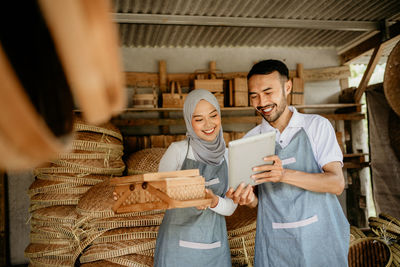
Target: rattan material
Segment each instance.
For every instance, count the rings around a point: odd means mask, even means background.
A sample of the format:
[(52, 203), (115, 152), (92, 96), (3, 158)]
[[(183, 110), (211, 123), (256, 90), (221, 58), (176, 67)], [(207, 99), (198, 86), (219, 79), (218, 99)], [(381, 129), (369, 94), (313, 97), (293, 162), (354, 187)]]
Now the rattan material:
[(152, 267), (154, 263), (153, 257), (136, 254), (129, 254), (131, 255), (126, 255), (109, 259), (107, 259), (107, 261), (123, 265), (123, 266), (142, 267)]
[(36, 177), (42, 180), (59, 182), (70, 183), (76, 183), (82, 185), (94, 185), (104, 181), (107, 180), (113, 176), (111, 175), (95, 175), (86, 173), (78, 174), (66, 174), (68, 173), (55, 174), (35, 173)]
[[(230, 249), (232, 258), (233, 257), (241, 257), (245, 256), (244, 248), (242, 247), (240, 248), (232, 248)], [(246, 252), (248, 257), (253, 257), (255, 253), (255, 249), (254, 244), (250, 244), (248, 247), (246, 244)]]
[(121, 144), (111, 144), (92, 141), (78, 140), (74, 140), (73, 142), (72, 140), (71, 148), (74, 150), (91, 151), (95, 152), (112, 153), (120, 155), (124, 154), (123, 153), (123, 145)]
[(385, 230), (391, 233), (396, 235), (400, 235), (400, 226), (398, 226), (394, 223), (380, 218), (374, 217), (369, 217), (368, 222), (369, 220), (369, 226), (372, 228), (379, 228), (383, 230)]
[(118, 160), (109, 161), (103, 160), (55, 160), (52, 162), (58, 166), (56, 167), (66, 167), (70, 169), (75, 173), (82, 173), (101, 174), (105, 174), (122, 175), (125, 168), (124, 162), (120, 159)]
[(93, 243), (104, 243), (120, 241), (129, 240), (143, 239), (156, 238), (157, 236), (158, 231), (159, 227), (157, 226), (149, 226), (147, 227), (141, 227), (121, 228), (115, 229), (108, 231), (101, 236), (94, 240)]
[(59, 190), (59, 189), (72, 188), (77, 186), (80, 184), (70, 182), (54, 181), (50, 181), (46, 180), (36, 179), (31, 185), (29, 188), (28, 192), (27, 192), (29, 196), (32, 196), (36, 194), (43, 193), (53, 192)]
[(42, 220), (52, 221), (58, 223), (65, 224), (69, 224), (73, 225), (76, 222), (78, 215), (75, 209), (75, 206), (55, 206), (34, 211), (32, 214), (32, 218)]
[(239, 205), (233, 215), (226, 217), (226, 222), (228, 234), (229, 237), (231, 237), (239, 235), (250, 232), (256, 229), (257, 209), (253, 209), (246, 206), (243, 206)]
[(349, 267), (376, 266), (389, 266), (392, 262), (392, 254), (390, 248), (383, 242), (380, 239), (367, 237), (368, 238), (361, 238), (355, 241), (350, 245), (348, 257), (349, 261)]
[(400, 245), (396, 243), (392, 243), (392, 246), (391, 244), (390, 249), (392, 253), (393, 258), (392, 263), (393, 263), (392, 266), (400, 266)]
[(54, 205), (75, 205), (78, 203), (79, 199), (82, 196), (79, 194), (37, 194), (31, 198), (31, 203), (34, 204), (36, 203), (39, 204), (43, 203), (44, 204), (50, 203)]
[(31, 266), (38, 267), (55, 267), (53, 266), (62, 267), (70, 267), (74, 266), (74, 262), (71, 260), (64, 260), (56, 259), (49, 257), (42, 257), (38, 258), (34, 258), (30, 259), (30, 262)]
[(97, 126), (85, 124), (85, 123), (80, 121), (76, 121), (74, 125), (74, 130), (77, 131), (82, 131), (93, 132), (110, 135), (120, 140), (121, 141), (123, 141), (123, 138), (118, 128), (116, 127), (110, 123), (101, 125), (102, 126)]
[(102, 260), (98, 261), (85, 263), (80, 265), (82, 267), (119, 267), (124, 266), (119, 264), (118, 264)]
[(96, 218), (122, 217), (126, 217), (134, 215), (147, 215), (154, 214), (163, 213), (163, 211), (154, 211), (140, 212), (120, 214), (115, 214), (112, 208), (115, 203), (113, 196), (114, 187), (109, 185), (109, 181), (105, 181), (94, 186), (85, 193), (81, 198), (77, 206), (77, 210), (79, 214)]
[(72, 255), (71, 253), (74, 249), (74, 247), (69, 245), (64, 245), (44, 244), (32, 244), (31, 242), (25, 250), (25, 254), (24, 252), (25, 257), (30, 258), (36, 258), (46, 256), (50, 256), (59, 255), (61, 258), (64, 253), (66, 258), (70, 257)]
[(73, 239), (74, 237), (73, 233), (72, 233), (71, 229), (65, 226), (59, 225), (55, 227), (51, 226), (50, 226), (31, 225), (31, 234), (35, 234), (40, 235), (46, 238), (53, 239), (51, 238), (58, 239), (60, 238), (65, 239)]
[(102, 133), (88, 132), (84, 131), (74, 132), (74, 140), (81, 141), (86, 141), (102, 143), (107, 144), (111, 144), (115, 145), (118, 144), (122, 144), (121, 140), (112, 136)]
[(156, 243), (156, 239), (142, 239), (142, 240), (111, 242), (113, 243), (94, 244), (87, 249), (80, 258), (80, 262), (83, 263), (90, 262), (98, 260), (109, 259), (129, 254), (133, 254), (139, 251), (148, 250), (154, 248)]
[(248, 244), (250, 245), (252, 242), (254, 246), (256, 231), (254, 230), (247, 233), (244, 233), (238, 236), (232, 237), (231, 237), (228, 239), (230, 248), (239, 248), (243, 247), (243, 241), (248, 243), (244, 243), (247, 245)]
[(153, 215), (148, 215), (128, 217), (118, 217), (110, 218), (99, 220), (92, 220), (87, 224), (89, 228), (94, 227), (100, 229), (109, 229), (109, 230), (117, 228), (126, 227), (152, 226), (157, 226), (161, 224), (164, 214), (155, 214)]
[(400, 115), (400, 79), (399, 75), (400, 71), (400, 42), (398, 42), (389, 55), (386, 64), (384, 75), (384, 83), (383, 81), (384, 88), (384, 92), (387, 100), (392, 109), (396, 112), (399, 117)]
[(30, 237), (30, 242), (36, 244), (46, 244), (65, 245), (69, 245), (71, 244), (78, 245), (78, 241), (73, 239), (67, 239), (49, 238), (39, 234), (32, 234), (31, 232)]
[(128, 175), (132, 175), (153, 172), (157, 172), (159, 163), (167, 148), (147, 148), (134, 153), (129, 156), (126, 163), (128, 171)]
[(137, 252), (136, 253), (136, 254), (141, 255), (152, 257), (154, 257), (155, 249), (148, 249), (150, 250), (145, 250)]
[(380, 213), (379, 216), (381, 218), (389, 222), (391, 222), (395, 224), (400, 227), (400, 220), (388, 214), (384, 213)]
[(234, 257), (230, 260), (232, 261), (232, 266), (242, 266), (251, 266), (247, 264), (251, 264), (252, 267), (254, 264), (254, 257)]
[(109, 160), (109, 161), (116, 160), (120, 160), (121, 156), (117, 154), (109, 153), (99, 153), (93, 152), (91, 153), (85, 152), (81, 153), (66, 153), (58, 154), (57, 159), (62, 160), (104, 160), (102, 161)]
[(366, 236), (360, 229), (354, 226), (350, 226), (350, 232), (356, 239), (361, 238), (365, 238)]

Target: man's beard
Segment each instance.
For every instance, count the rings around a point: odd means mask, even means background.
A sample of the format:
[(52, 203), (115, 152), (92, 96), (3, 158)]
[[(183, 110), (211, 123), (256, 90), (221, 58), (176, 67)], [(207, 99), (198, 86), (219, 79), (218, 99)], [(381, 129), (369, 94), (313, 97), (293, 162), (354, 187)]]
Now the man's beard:
[(277, 106), (276, 104), (277, 109), (276, 113), (271, 116), (265, 116), (261, 109), (265, 107), (257, 107), (257, 110), (266, 121), (270, 123), (275, 121), (280, 118), (280, 117), (284, 111), (287, 105), (287, 102), (285, 97), (283, 93), (283, 96), (281, 101)]

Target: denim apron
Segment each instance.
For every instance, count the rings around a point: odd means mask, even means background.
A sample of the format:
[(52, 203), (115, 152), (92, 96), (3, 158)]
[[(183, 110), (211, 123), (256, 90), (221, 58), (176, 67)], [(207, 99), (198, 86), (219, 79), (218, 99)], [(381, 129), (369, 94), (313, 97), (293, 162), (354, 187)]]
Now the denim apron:
[[(255, 252), (255, 266), (263, 267), (268, 266), (302, 266), (306, 267), (321, 266), (348, 266), (349, 224), (335, 195), (328, 193), (317, 193), (284, 183), (277, 183), (267, 182), (258, 186), (259, 194)], [(314, 157), (310, 142), (305, 131), (301, 129), (293, 138), (287, 147), (283, 148), (276, 142), (276, 153), (283, 162), (287, 162), (284, 168), (311, 173), (320, 173), (321, 171)]]
[[(201, 267), (212, 266), (216, 266), (220, 267), (231, 266), (230, 250), (228, 244), (225, 217), (207, 208), (206, 210), (198, 210), (194, 207), (167, 210), (164, 217), (158, 233), (154, 259), (154, 266), (165, 266), (178, 267), (197, 266)], [(212, 190), (214, 194), (223, 197), (226, 192), (228, 180), (228, 174), (226, 160), (217, 166), (207, 164), (192, 160), (187, 158), (188, 150), (181, 170), (190, 169), (199, 169), (201, 175), (205, 178), (206, 184), (206, 188)]]

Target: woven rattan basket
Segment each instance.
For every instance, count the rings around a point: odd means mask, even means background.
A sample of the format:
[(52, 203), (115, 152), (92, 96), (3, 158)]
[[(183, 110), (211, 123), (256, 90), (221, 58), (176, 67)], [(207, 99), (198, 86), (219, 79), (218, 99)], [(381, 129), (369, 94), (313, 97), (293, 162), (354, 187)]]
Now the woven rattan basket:
[(69, 183), (75, 183), (81, 185), (95, 185), (104, 181), (108, 180), (113, 175), (94, 175), (86, 173), (78, 174), (61, 173), (57, 174), (51, 174), (36, 172), (36, 170), (35, 169), (35, 174), (38, 179), (42, 180), (58, 182)]
[(73, 246), (67, 245), (44, 244), (32, 244), (31, 242), (25, 250), (25, 254), (24, 252), (25, 257), (30, 258), (36, 258), (46, 256), (51, 256), (53, 257), (58, 256), (61, 258), (67, 259), (71, 259), (73, 254), (71, 253), (75, 249)]
[(71, 260), (62, 260), (53, 258), (50, 256), (45, 256), (47, 257), (34, 258), (30, 259), (30, 266), (39, 267), (48, 267), (52, 266), (65, 267), (69, 267), (74, 266), (74, 262)]
[(49, 221), (57, 223), (64, 224), (74, 225), (77, 219), (78, 215), (76, 211), (75, 206), (55, 206), (37, 210), (32, 213), (32, 218), (36, 219)]
[(350, 245), (348, 258), (349, 262), (349, 267), (357, 267), (372, 266), (377, 267), (382, 266), (390, 266), (392, 262), (392, 254), (389, 246), (380, 239), (376, 238), (368, 237), (358, 239)]
[(246, 247), (248, 245), (253, 245), (253, 247), (255, 243), (255, 239), (256, 231), (254, 230), (242, 234), (237, 236), (231, 237), (228, 239), (230, 248), (241, 248), (243, 247), (243, 243), (245, 243)]
[(86, 132), (90, 132), (104, 134), (115, 137), (121, 141), (123, 140), (122, 136), (118, 128), (111, 123), (110, 122), (102, 124), (98, 126), (90, 125), (84, 122), (82, 118), (78, 117), (75, 118), (74, 126), (74, 130), (77, 131)]
[(143, 239), (139, 240), (130, 241), (132, 240), (122, 241), (109, 243), (95, 244), (89, 247), (83, 254), (80, 258), (80, 262), (83, 263), (95, 261), (99, 260), (110, 259), (112, 258), (130, 254), (134, 254), (139, 251), (147, 250), (155, 248), (156, 240), (154, 239)]
[(129, 227), (152, 226), (158, 226), (161, 224), (164, 214), (154, 214), (152, 215), (147, 215), (128, 217), (116, 217), (103, 219), (93, 220), (87, 223), (89, 228), (105, 229), (109, 230), (117, 228), (125, 227)]
[(136, 254), (129, 254), (131, 255), (126, 255), (109, 259), (107, 259), (107, 261), (123, 265), (124, 266), (144, 267), (152, 267), (154, 263), (153, 257), (149, 256), (142, 255)]
[(93, 241), (94, 244), (99, 243), (104, 243), (122, 241), (128, 240), (145, 239), (153, 239), (157, 237), (157, 235), (159, 227), (157, 226), (148, 226), (144, 227), (139, 227), (123, 228), (119, 228), (112, 230), (108, 231)]
[(159, 163), (167, 148), (147, 148), (134, 153), (129, 156), (126, 163), (128, 171), (128, 175), (142, 174), (145, 173), (157, 172)]
[(99, 260), (101, 261), (97, 261), (85, 263), (80, 265), (82, 267), (119, 267), (124, 266), (119, 264), (118, 264), (103, 260)]
[(389, 104), (399, 117), (400, 115), (400, 75), (399, 77), (400, 69), (400, 42), (398, 42), (391, 52), (388, 58), (386, 65), (384, 76), (384, 83), (383, 81), (385, 95)]
[(46, 180), (36, 179), (31, 185), (29, 188), (28, 192), (27, 192), (29, 196), (32, 196), (36, 194), (42, 193), (46, 193), (57, 192), (57, 190), (73, 188), (80, 185), (81, 184), (70, 182), (54, 181), (50, 181)]

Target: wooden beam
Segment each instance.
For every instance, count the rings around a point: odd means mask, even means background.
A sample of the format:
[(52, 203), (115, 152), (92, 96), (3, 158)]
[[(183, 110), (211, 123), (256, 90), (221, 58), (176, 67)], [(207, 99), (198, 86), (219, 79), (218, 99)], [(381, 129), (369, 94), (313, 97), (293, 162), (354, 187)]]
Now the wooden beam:
[(384, 44), (379, 44), (374, 50), (374, 51), (371, 57), (366, 70), (358, 87), (356, 90), (354, 98), (355, 102), (355, 103), (359, 103), (361, 99), (362, 95), (367, 87), (368, 83), (379, 60), (383, 51)]
[(166, 61), (164, 60), (160, 60), (159, 63), (159, 81), (160, 91), (162, 92), (166, 92), (167, 88), (167, 72)]
[(348, 64), (352, 61), (362, 56), (363, 55), (376, 47), (384, 41), (384, 42), (390, 41), (390, 39), (392, 39), (400, 35), (400, 22), (398, 22), (388, 27), (388, 34), (389, 40), (383, 41), (387, 38), (386, 37), (382, 32), (380, 32), (373, 36), (362, 42), (356, 46), (340, 54), (339, 55), (342, 64)]

